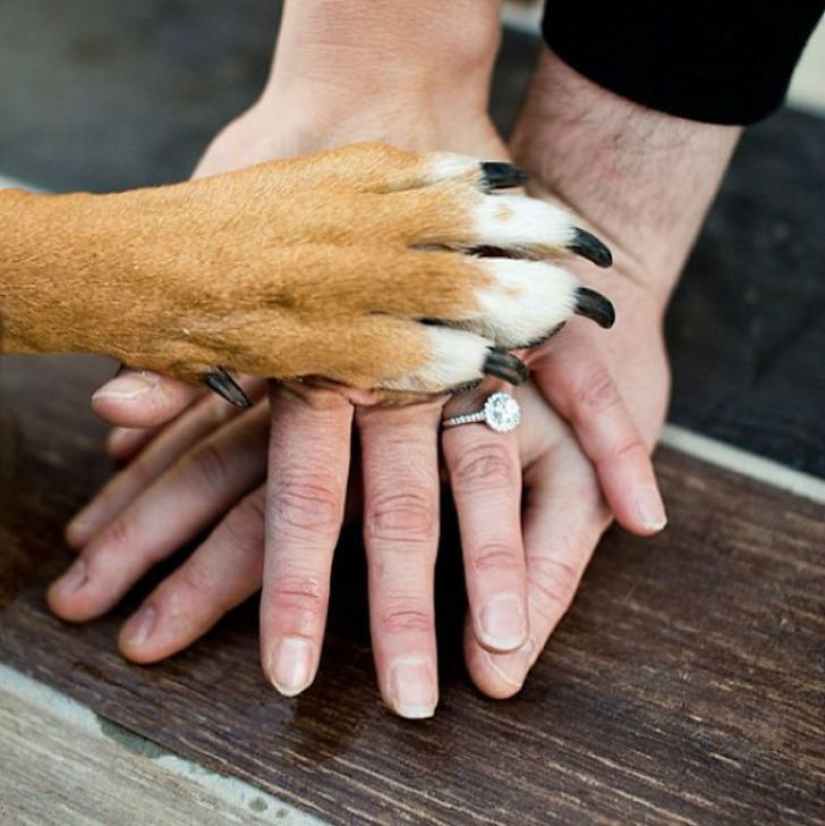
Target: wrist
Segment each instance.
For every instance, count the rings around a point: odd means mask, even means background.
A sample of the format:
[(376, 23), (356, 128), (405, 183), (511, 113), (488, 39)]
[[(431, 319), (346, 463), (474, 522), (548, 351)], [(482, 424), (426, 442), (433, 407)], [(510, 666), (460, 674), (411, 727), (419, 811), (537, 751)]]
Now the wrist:
[(588, 81), (545, 48), (510, 145), (516, 162), (525, 167), (537, 183), (537, 188), (560, 199), (587, 220), (612, 248), (617, 270), (639, 284), (663, 307), (672, 291), (724, 173), (741, 129), (689, 121), (640, 106)]
[(383, 0), (294, 0), (285, 6), (271, 75), (257, 107), (282, 116), (291, 104), (311, 120), (315, 112), (323, 112), (325, 118), (347, 117), (355, 110), (412, 118), (430, 110), (451, 109), (454, 121), (486, 113), (489, 84), (500, 35), (500, 0), (423, 0), (414, 4)]

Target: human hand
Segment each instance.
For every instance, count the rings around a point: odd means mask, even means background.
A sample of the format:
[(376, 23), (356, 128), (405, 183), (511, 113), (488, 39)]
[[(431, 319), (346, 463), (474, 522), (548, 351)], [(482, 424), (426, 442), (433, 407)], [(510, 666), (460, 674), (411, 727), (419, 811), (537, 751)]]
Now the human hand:
[[(121, 633), (121, 646), (128, 657), (142, 662), (161, 659), (192, 643), (227, 611), (260, 588), (264, 562), (265, 448), (269, 426), (262, 381), (244, 384), (249, 395), (258, 402), (255, 409), (241, 414), (211, 396), (202, 400), (140, 451), (129, 431), (116, 431), (110, 451), (121, 458), (138, 455), (69, 528), (69, 542), (82, 549), (81, 564), (50, 595), (53, 606), (69, 619), (85, 619), (109, 609), (147, 569), (220, 519), (219, 524), (186, 562), (157, 588)], [(445, 433), (444, 448), (461, 517), (470, 594), (477, 606), (465, 639), (468, 666), (477, 685), (491, 696), (506, 697), (516, 692), (574, 593), (581, 573), (609, 517), (594, 466), (565, 422), (550, 407), (534, 383), (518, 390), (524, 418), (516, 434), (495, 434), (482, 427), (460, 427)], [(614, 436), (605, 438), (605, 453), (625, 439), (618, 469), (603, 457), (599, 463), (615, 476), (611, 500), (631, 527), (647, 531), (630, 498), (638, 482), (646, 482), (646, 453), (622, 427), (621, 405), (612, 404), (605, 380), (595, 381), (601, 359), (619, 386), (630, 390), (627, 400), (639, 414), (646, 440), (652, 439), (661, 418), (666, 391), (666, 365), (658, 325), (661, 309), (631, 281), (607, 275), (617, 296), (619, 323), (608, 335), (577, 321), (530, 355), (538, 386), (564, 389), (564, 395), (583, 402), (578, 428), (586, 427), (596, 412), (586, 408), (594, 402), (604, 404)], [(499, 654), (478, 643), (478, 619), (485, 592), (501, 585), (526, 589), (530, 640), (511, 654)], [(323, 416), (348, 407), (332, 392), (320, 400), (299, 388), (278, 388), (279, 427), (297, 404)], [(441, 415), (437, 402), (431, 409), (395, 411), (408, 427), (416, 427), (428, 438)], [(303, 460), (300, 444), (285, 434), (280, 450), (293, 451), (295, 467)], [(393, 464), (377, 459), (375, 468), (392, 474)], [(522, 474), (526, 509), (519, 522)], [(361, 409), (358, 416), (378, 418), (382, 412)], [(474, 407), (476, 402), (466, 396), (452, 403)], [(409, 463), (401, 439), (395, 447)], [(406, 525), (395, 529), (403, 541)], [(310, 421), (307, 432), (319, 429)]]
[(686, 121), (636, 105), (602, 88), (576, 73), (544, 47), (510, 145), (517, 162), (532, 173), (533, 191), (573, 205), (611, 242), (615, 265), (613, 273), (593, 274), (594, 287), (604, 289), (617, 307), (617, 324), (608, 336), (598, 336), (582, 325), (572, 326), (529, 357), (535, 384), (549, 405), (535, 405), (527, 394), (525, 422), (537, 425), (520, 428), (525, 490), (523, 525), (529, 584), (530, 638), (519, 650), (502, 656), (482, 651), (471, 634), (465, 634), (466, 656), (476, 683), (489, 694), (506, 697), (516, 691), (571, 599), (584, 568), (611, 512), (621, 524), (637, 533), (651, 533), (664, 524), (665, 516), (647, 457), (664, 416), (668, 393), (668, 370), (661, 329), (665, 306), (739, 137), (740, 129)]

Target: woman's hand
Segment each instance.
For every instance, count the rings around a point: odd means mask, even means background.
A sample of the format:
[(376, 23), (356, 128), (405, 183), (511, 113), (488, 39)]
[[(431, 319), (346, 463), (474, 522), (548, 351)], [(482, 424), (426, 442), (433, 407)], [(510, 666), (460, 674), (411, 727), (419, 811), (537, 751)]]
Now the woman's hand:
[[(364, 534), (369, 563), (372, 634), (379, 681), (385, 701), (401, 715), (416, 717), (432, 715), (438, 697), (432, 583), (439, 522), (438, 427), (443, 399), (396, 410), (353, 406), (350, 394), (277, 384), (270, 392), (271, 428), (268, 488), (260, 488), (266, 413), (264, 405), (213, 431), (214, 402), (201, 401), (153, 439), (137, 458), (68, 529), (69, 542), (82, 550), (78, 564), (49, 592), (52, 609), (67, 619), (86, 620), (110, 608), (141, 573), (202, 527), (229, 512), (202, 547), (150, 597), (121, 634), (121, 649), (131, 658), (145, 663), (167, 655), (199, 635), (233, 604), (262, 583), (261, 642), (263, 667), (279, 691), (292, 696), (308, 686), (316, 671), (324, 629), (332, 554), (341, 526), (350, 467), (350, 440), (353, 421), (360, 431), (364, 488)], [(366, 139), (381, 139), (412, 149), (445, 149), (488, 158), (507, 156), (486, 115), (487, 88), (498, 34), (498, 3), (406, 6), (370, 3), (358, 15), (352, 3), (345, 18), (337, 6), (333, 33), (327, 3), (288, 4), (273, 77), (260, 103), (226, 130), (207, 152), (199, 174), (272, 157)], [(158, 426), (200, 395), (198, 391), (150, 376), (126, 374), (96, 395), (95, 408), (111, 420), (133, 426)], [(486, 638), (502, 648), (519, 646), (527, 634), (523, 623), (515, 637), (492, 626)], [(115, 434), (113, 446), (122, 454), (139, 449), (146, 435)], [(465, 25), (445, 27), (444, 15), (456, 11)], [(330, 38), (351, 37), (350, 42), (331, 49)], [(516, 573), (523, 604), (523, 564)], [(375, 88), (375, 71), (382, 73), (380, 93)], [(498, 586), (488, 579), (483, 590), (495, 592)], [(412, 15), (406, 27), (398, 16)]]
[(590, 281), (612, 299), (617, 309), (617, 323), (608, 335), (574, 324), (528, 357), (538, 393), (523, 396), (531, 425), (520, 429), (525, 494), (522, 521), (528, 580), (530, 640), (516, 652), (497, 656), (481, 649), (470, 632), (465, 636), (467, 661), (476, 684), (495, 697), (514, 694), (572, 598), (592, 550), (612, 514), (622, 526), (642, 535), (654, 532), (665, 524), (665, 515), (647, 455), (653, 445), (667, 407), (669, 376), (661, 329), (665, 306), (740, 135), (740, 129), (686, 121), (641, 107), (584, 79), (544, 47), (510, 145), (516, 161), (531, 174), (535, 191), (563, 201), (585, 216), (611, 245), (616, 264), (612, 273), (594, 273)]
[[(628, 279), (610, 274), (620, 320), (609, 334), (578, 319), (528, 357), (536, 381), (517, 391), (525, 414), (516, 432), (498, 435), (477, 424), (445, 432), (444, 449), (460, 519), (471, 607), (465, 643), (468, 666), (477, 685), (493, 697), (515, 694), (573, 595), (584, 567), (610, 516), (601, 487), (606, 484), (612, 504), (629, 528), (644, 534), (661, 526), (662, 514), (646, 453), (662, 419), (668, 375), (659, 330), (661, 310)], [(211, 396), (202, 399), (142, 447), (131, 431), (114, 431), (110, 452), (133, 460), (68, 528), (69, 542), (83, 551), (77, 564), (50, 592), (51, 605), (66, 619), (84, 620), (110, 609), (145, 571), (218, 520), (218, 525), (191, 557), (153, 592), (120, 633), (123, 654), (139, 662), (155, 661), (186, 647), (209, 629), (225, 612), (254, 593), (264, 580), (265, 449), (270, 423), (262, 382), (247, 382), (246, 391), (259, 402), (253, 410), (241, 414)], [(441, 402), (396, 410), (356, 409), (363, 447), (366, 500), (375, 502), (365, 533), (370, 550), (371, 608), (377, 667), (390, 704), (402, 688), (431, 692), (437, 678), (432, 664), (418, 652), (432, 637), (432, 571), (437, 533), (437, 432)], [(285, 511), (288, 536), (272, 549), (287, 566), (313, 552), (313, 538), (328, 528), (332, 544), (340, 526), (340, 501), (329, 495), (336, 462), (346, 462), (352, 408), (346, 399), (331, 391), (308, 391), (300, 386), (272, 388), (274, 474), (297, 480), (271, 493), (270, 508)], [(322, 631), (327, 594), (310, 575), (293, 587), (279, 587), (274, 598), (290, 602), (307, 624)], [(627, 401), (639, 412), (645, 445), (639, 443), (623, 403), (615, 397), (609, 379), (630, 391)], [(398, 593), (399, 583), (408, 591), (402, 614), (377, 608)], [(448, 414), (477, 406), (479, 391), (453, 399)], [(653, 492), (653, 517), (634, 502), (635, 490)], [(549, 406), (541, 387), (564, 405), (572, 427)], [(324, 579), (330, 559), (325, 545), (318, 543)], [(595, 464), (576, 437), (578, 429), (589, 442)], [(304, 667), (288, 641), (294, 672)], [(416, 707), (394, 705), (399, 712), (413, 714)], [(308, 466), (307, 452), (320, 457)], [(398, 510), (387, 508), (394, 496)], [(315, 440), (308, 450), (304, 435)]]

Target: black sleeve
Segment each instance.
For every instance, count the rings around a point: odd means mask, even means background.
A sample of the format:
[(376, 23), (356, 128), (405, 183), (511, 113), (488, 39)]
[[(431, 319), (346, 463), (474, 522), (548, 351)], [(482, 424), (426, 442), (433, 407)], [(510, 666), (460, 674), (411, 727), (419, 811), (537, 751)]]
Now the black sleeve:
[(795, 66), (807, 40), (825, 8), (825, 0), (658, 0), (548, 0), (542, 28), (546, 44), (568, 65), (597, 84), (648, 107), (693, 120), (724, 124), (747, 124), (762, 119), (782, 104)]

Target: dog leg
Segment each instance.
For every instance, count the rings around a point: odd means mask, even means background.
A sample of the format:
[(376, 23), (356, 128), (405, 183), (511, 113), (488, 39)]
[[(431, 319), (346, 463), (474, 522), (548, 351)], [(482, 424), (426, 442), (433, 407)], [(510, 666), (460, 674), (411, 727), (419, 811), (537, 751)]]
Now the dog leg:
[(14, 191), (0, 192), (0, 214), (5, 229), (0, 244), (0, 348), (2, 352), (90, 352), (110, 354), (131, 367), (152, 370), (195, 382), (204, 381), (235, 403), (244, 403), (227, 371), (284, 378), (318, 377), (356, 387), (433, 394), (478, 381), (487, 373), (520, 375), (512, 356), (502, 359), (501, 351), (539, 341), (577, 312), (609, 327), (614, 318), (609, 301), (583, 286), (555, 261), (574, 252), (604, 267), (610, 264), (610, 251), (563, 210), (537, 200), (498, 191), (523, 183), (523, 174), (512, 165), (438, 153), (420, 155), (377, 144), (366, 144), (260, 165), (225, 175), (169, 186), (105, 195), (37, 195)]

